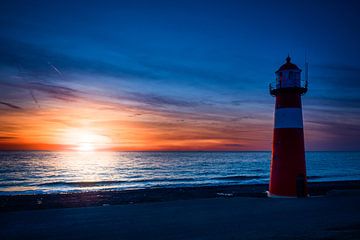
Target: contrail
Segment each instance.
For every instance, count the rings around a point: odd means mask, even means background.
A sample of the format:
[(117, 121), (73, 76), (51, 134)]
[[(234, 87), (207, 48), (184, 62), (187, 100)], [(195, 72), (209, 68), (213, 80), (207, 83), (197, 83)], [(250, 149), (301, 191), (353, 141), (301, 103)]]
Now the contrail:
[(32, 97), (32, 98), (37, 105), (39, 109), (40, 107), (40, 106), (34, 94), (32, 89), (30, 89), (30, 94)]
[(0, 104), (7, 106), (14, 109), (23, 109), (20, 107), (9, 103), (3, 102), (0, 101)]
[(59, 78), (63, 78), (63, 74), (62, 73), (59, 69), (49, 62), (48, 61), (49, 66), (56, 72), (57, 72), (57, 74), (61, 77)]
[[(40, 107), (39, 102), (37, 100), (34, 93), (33, 92), (33, 91), (30, 87), (29, 91), (33, 101), (34, 101), (34, 102), (38, 107), (39, 109)], [(28, 83), (25, 79), (25, 78), (22, 74), (22, 69), (23, 69), (20, 63), (18, 65), (19, 74), (22, 79)]]

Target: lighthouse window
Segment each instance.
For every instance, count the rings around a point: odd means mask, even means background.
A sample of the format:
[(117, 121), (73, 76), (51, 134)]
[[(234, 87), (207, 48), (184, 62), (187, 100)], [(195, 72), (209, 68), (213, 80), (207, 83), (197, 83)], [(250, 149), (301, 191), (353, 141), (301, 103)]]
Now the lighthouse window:
[(282, 83), (281, 85), (282, 79), (282, 73), (281, 71), (278, 75), (278, 81), (277, 85), (279, 85), (276, 87), (281, 87)]
[(294, 78), (293, 75), (294, 74), (291, 70), (289, 73), (289, 79), (293, 79)]

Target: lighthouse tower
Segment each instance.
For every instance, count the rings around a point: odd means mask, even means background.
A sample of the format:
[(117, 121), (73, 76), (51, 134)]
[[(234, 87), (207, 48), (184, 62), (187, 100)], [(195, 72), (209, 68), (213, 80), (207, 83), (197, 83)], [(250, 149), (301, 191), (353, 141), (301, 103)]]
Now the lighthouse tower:
[(272, 196), (295, 197), (303, 197), (307, 196), (306, 172), (303, 128), (302, 109), (301, 96), (307, 92), (307, 79), (301, 82), (301, 70), (295, 64), (291, 63), (291, 58), (288, 56), (285, 63), (276, 71), (276, 82), (270, 85), (270, 94), (276, 98), (275, 113), (272, 154), (269, 191), (267, 195)]

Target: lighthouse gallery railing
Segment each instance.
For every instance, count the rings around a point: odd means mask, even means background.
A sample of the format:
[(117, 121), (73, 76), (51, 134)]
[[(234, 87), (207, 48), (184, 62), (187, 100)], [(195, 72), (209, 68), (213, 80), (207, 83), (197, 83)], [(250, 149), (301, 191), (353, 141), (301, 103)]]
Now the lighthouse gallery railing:
[(283, 84), (281, 82), (273, 82), (269, 84), (269, 90), (270, 94), (274, 96), (278, 94), (277, 93), (283, 90), (295, 90), (299, 91), (302, 95), (306, 93), (308, 89), (308, 81), (304, 80), (301, 80), (299, 85), (297, 86), (291, 86)]

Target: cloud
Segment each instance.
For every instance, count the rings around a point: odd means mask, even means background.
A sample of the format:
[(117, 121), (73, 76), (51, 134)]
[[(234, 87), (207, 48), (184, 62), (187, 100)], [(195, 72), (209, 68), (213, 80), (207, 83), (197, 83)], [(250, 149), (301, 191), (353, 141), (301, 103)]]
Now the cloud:
[(0, 136), (0, 141), (5, 140), (5, 141), (9, 140), (13, 140), (17, 138), (13, 136)]
[[(307, 98), (305, 99), (306, 103), (304, 104), (305, 108), (318, 107), (322, 108), (322, 111), (332, 111), (336, 110), (337, 112), (342, 111), (344, 111), (344, 109), (348, 109), (350, 108), (355, 109), (359, 109), (360, 107), (360, 98), (358, 97), (354, 97), (334, 96), (311, 96), (311, 98)], [(332, 109), (325, 110), (325, 106)]]
[(16, 105), (5, 102), (2, 102), (1, 100), (0, 104), (1, 104), (13, 109), (23, 109), (21, 107)]
[(164, 96), (156, 94), (148, 93), (132, 92), (128, 92), (129, 96), (123, 95), (118, 98), (123, 99), (135, 101), (140, 103), (144, 103), (148, 105), (155, 106), (167, 106), (186, 107), (192, 107), (197, 105), (199, 103), (195, 102), (191, 102), (178, 99), (177, 99), (173, 97)]
[(72, 56), (68, 54), (64, 54), (33, 44), (5, 38), (0, 38), (0, 66), (14, 67), (17, 68), (20, 66), (26, 71), (26, 74), (35, 77), (39, 75), (47, 76), (54, 74), (59, 77), (59, 72), (63, 78), (66, 72), (77, 72), (96, 73), (104, 75), (140, 78), (155, 79), (159, 77), (156, 73), (145, 69), (141, 69), (137, 66), (123, 66), (121, 63), (113, 64), (95, 59), (91, 55), (86, 58)]
[(205, 69), (198, 67), (191, 67), (178, 64), (172, 64), (164, 62), (156, 63), (155, 59), (151, 59), (153, 60), (148, 62), (142, 61), (142, 64), (147, 67), (152, 69), (157, 72), (161, 72), (168, 75), (175, 76), (180, 76), (186, 79), (190, 78), (195, 79), (201, 80), (205, 80), (208, 82), (210, 80), (223, 82), (221, 81), (239, 81), (239, 79), (227, 73), (223, 72), (217, 72), (213, 70), (215, 69), (209, 68)]
[(351, 72), (360, 73), (360, 67), (358, 66), (353, 65), (335, 64), (313, 64), (310, 66), (325, 70), (339, 71), (344, 72), (344, 71)]
[[(4, 82), (0, 83), (1, 85), (9, 87), (17, 88), (25, 90), (29, 90), (32, 98), (39, 107), (41, 104), (41, 99), (37, 93), (40, 92), (46, 94), (49, 98), (62, 100), (65, 101), (74, 101), (85, 98), (80, 94), (86, 94), (79, 90), (57, 84), (41, 82), (31, 82)], [(23, 101), (27, 101), (27, 97), (21, 100)]]
[(233, 143), (235, 144), (223, 144), (223, 146), (228, 147), (235, 147), (233, 148), (240, 147), (244, 147), (244, 145), (242, 144), (237, 144)]
[(80, 94), (83, 94), (83, 92), (72, 88), (47, 83), (33, 82), (25, 85), (28, 87), (34, 90), (35, 90), (46, 93), (52, 97), (58, 99), (67, 101), (72, 100), (76, 100), (80, 98)]
[(0, 67), (4, 66), (17, 68), (21, 67), (27, 78), (47, 77), (51, 76), (60, 80), (69, 81), (72, 79), (66, 77), (68, 73), (80, 73), (95, 74), (120, 78), (129, 78), (135, 81), (138, 80), (164, 80), (178, 84), (182, 84), (188, 81), (191, 85), (200, 84), (204, 87), (210, 87), (212, 84), (224, 86), (224, 82), (235, 85), (237, 89), (243, 88), (246, 84), (252, 84), (247, 80), (241, 79), (234, 73), (231, 74), (226, 71), (221, 70), (217, 71), (213, 67), (187, 66), (181, 62), (169, 63), (161, 58), (144, 59), (135, 54), (120, 60), (109, 56), (109, 59), (103, 60), (107, 53), (104, 53), (100, 58), (92, 52), (82, 57), (72, 53), (71, 51), (58, 52), (47, 47), (17, 40), (0, 37)]
[(332, 150), (357, 150), (360, 139), (360, 127), (357, 122), (344, 122), (337, 119), (329, 120), (324, 120), (324, 117), (319, 119), (307, 120), (305, 123), (305, 141), (307, 145), (307, 149), (317, 150), (321, 149)]
[[(321, 81), (317, 83), (322, 85), (322, 88), (329, 84), (334, 88), (339, 89), (349, 89), (351, 90), (360, 88), (360, 66), (353, 65), (333, 64), (314, 64), (309, 67), (314, 67), (314, 81)], [(345, 94), (340, 92), (339, 92), (340, 90), (335, 94)], [(312, 82), (310, 78), (310, 87)], [(310, 68), (310, 73), (312, 72)]]

